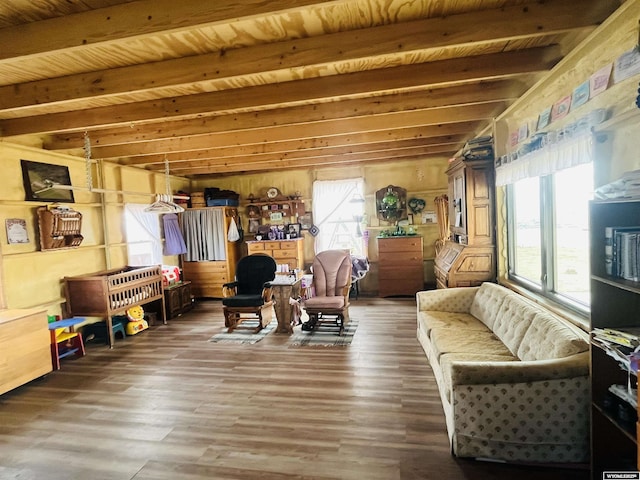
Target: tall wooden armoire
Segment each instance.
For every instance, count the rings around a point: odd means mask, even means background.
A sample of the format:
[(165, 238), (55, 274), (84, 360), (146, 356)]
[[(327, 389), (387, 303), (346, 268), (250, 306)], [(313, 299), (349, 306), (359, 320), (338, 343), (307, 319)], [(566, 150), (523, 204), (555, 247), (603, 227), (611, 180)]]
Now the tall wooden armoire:
[(435, 274), (438, 288), (443, 288), (479, 285), (486, 281), (495, 281), (496, 274), (495, 231), (495, 195), (494, 166), (492, 160), (467, 160), (461, 157), (455, 159), (447, 170), (448, 182), (450, 237), (435, 259)]

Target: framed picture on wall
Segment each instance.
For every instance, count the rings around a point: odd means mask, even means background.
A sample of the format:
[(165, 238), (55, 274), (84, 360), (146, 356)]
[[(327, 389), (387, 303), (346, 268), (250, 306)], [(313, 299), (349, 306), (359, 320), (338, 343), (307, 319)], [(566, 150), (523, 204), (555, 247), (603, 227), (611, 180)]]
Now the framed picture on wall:
[(254, 233), (252, 234), (258, 233), (260, 225), (260, 220), (258, 219), (250, 218), (248, 221), (248, 227), (249, 233)]
[(298, 219), (300, 224), (300, 228), (303, 230), (308, 230), (313, 226), (313, 222), (312, 213), (310, 212), (306, 212), (302, 215), (300, 215)]
[(301, 224), (299, 223), (293, 223), (288, 225), (288, 233), (290, 234), (291, 238), (297, 238), (301, 236)]
[(60, 185), (65, 186), (71, 186), (69, 171), (68, 167), (60, 165), (55, 165), (25, 160), (21, 160), (25, 198), (28, 201), (45, 201), (74, 203), (74, 198), (73, 191), (68, 189), (55, 188)]

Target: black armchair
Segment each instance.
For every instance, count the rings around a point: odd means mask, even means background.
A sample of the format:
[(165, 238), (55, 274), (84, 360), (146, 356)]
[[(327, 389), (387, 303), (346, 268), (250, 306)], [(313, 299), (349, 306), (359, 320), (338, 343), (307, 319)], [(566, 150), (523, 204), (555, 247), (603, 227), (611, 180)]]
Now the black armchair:
[(258, 319), (258, 325), (254, 329), (255, 333), (259, 331), (271, 322), (273, 313), (272, 289), (269, 282), (274, 280), (277, 266), (275, 261), (272, 257), (262, 254), (254, 254), (241, 258), (238, 262), (236, 269), (236, 281), (223, 284), (223, 309), (225, 317), (225, 325), (230, 333), (244, 321), (251, 319)]

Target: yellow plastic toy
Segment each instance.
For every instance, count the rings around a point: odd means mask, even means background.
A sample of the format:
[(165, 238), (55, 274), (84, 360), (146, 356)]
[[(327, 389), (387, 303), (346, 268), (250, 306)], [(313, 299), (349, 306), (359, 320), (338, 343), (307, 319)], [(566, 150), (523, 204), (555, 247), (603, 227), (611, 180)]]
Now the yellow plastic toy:
[(140, 306), (134, 306), (125, 311), (129, 321), (125, 327), (127, 335), (134, 335), (141, 332), (145, 330), (149, 327), (148, 323), (144, 318), (144, 309)]

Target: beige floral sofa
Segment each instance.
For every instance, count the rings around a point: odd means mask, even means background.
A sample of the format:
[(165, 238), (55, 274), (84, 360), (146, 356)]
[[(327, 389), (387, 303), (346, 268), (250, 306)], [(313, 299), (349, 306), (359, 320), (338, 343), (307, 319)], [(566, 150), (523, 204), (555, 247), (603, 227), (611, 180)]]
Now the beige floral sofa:
[(558, 463), (587, 462), (589, 457), (589, 347), (587, 333), (505, 287), (485, 282), (480, 286), (417, 292), (417, 336), (433, 369), (441, 397), (453, 454), (460, 457), (470, 457), (511, 462)]

